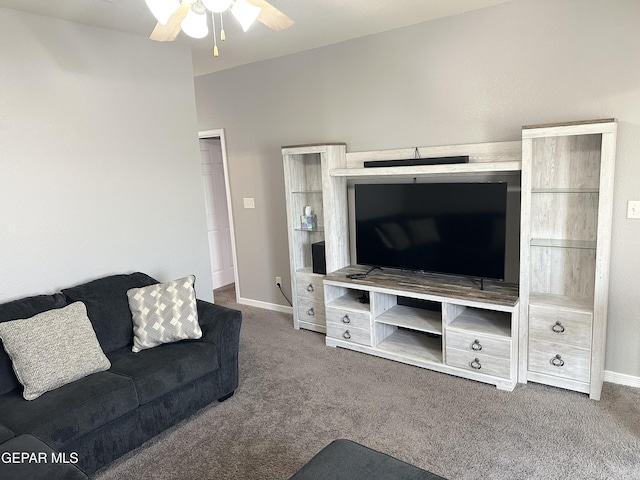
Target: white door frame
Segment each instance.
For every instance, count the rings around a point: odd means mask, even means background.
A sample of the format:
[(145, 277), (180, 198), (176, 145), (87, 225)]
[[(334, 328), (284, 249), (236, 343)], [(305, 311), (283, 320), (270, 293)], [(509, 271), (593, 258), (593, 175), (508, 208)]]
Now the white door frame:
[(216, 138), (220, 138), (223, 164), (224, 178), (228, 211), (230, 232), (233, 263), (236, 300), (239, 304), (240, 292), (239, 288), (238, 267), (233, 217), (233, 206), (231, 200), (230, 186), (227, 155), (225, 133), (224, 129), (215, 129), (211, 130), (198, 131), (198, 139)]

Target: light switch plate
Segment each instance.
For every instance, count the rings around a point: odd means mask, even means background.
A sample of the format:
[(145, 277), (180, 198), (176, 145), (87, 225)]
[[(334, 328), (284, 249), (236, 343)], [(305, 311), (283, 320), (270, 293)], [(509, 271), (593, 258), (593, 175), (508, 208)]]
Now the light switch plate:
[(628, 207), (627, 218), (634, 219), (640, 219), (640, 201), (629, 201), (628, 203)]
[(243, 198), (243, 204), (245, 209), (255, 209), (255, 199), (253, 198)]

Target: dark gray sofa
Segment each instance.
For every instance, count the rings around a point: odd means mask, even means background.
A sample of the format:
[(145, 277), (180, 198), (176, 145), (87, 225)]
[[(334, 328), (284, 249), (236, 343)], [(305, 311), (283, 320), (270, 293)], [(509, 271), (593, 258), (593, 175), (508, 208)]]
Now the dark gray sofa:
[(241, 312), (199, 300), (197, 300), (198, 318), (204, 336), (198, 340), (188, 340), (162, 345), (135, 354), (131, 350), (133, 339), (132, 321), (126, 293), (129, 289), (156, 284), (156, 280), (143, 273), (134, 273), (103, 278), (50, 295), (35, 296), (0, 305), (0, 322), (31, 317), (39, 313), (80, 301), (84, 303), (98, 340), (112, 365), (108, 371), (96, 373), (46, 393), (31, 402), (22, 398), (22, 388), (13, 371), (11, 361), (2, 348), (0, 352), (0, 452), (13, 439), (22, 435), (33, 437), (56, 451), (77, 456), (77, 466), (90, 474), (212, 402), (225, 400), (233, 394), (238, 384), (238, 353)]

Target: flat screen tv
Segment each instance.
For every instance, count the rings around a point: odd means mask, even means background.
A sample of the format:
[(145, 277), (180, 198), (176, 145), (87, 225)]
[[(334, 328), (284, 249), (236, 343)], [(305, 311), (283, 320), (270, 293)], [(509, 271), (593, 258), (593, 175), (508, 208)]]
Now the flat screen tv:
[(451, 183), (355, 184), (355, 213), (357, 264), (415, 271), (459, 275), (480, 278), (504, 280), (507, 195), (507, 182), (493, 183)]

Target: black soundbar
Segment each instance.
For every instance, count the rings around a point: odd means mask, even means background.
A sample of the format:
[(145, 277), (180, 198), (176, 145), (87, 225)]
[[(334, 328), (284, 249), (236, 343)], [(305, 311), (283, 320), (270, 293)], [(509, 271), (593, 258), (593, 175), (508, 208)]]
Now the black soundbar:
[(371, 161), (364, 161), (364, 167), (367, 168), (385, 167), (408, 166), (435, 165), (444, 164), (469, 163), (469, 156), (453, 156), (451, 157), (418, 158), (412, 159), (391, 160)]

